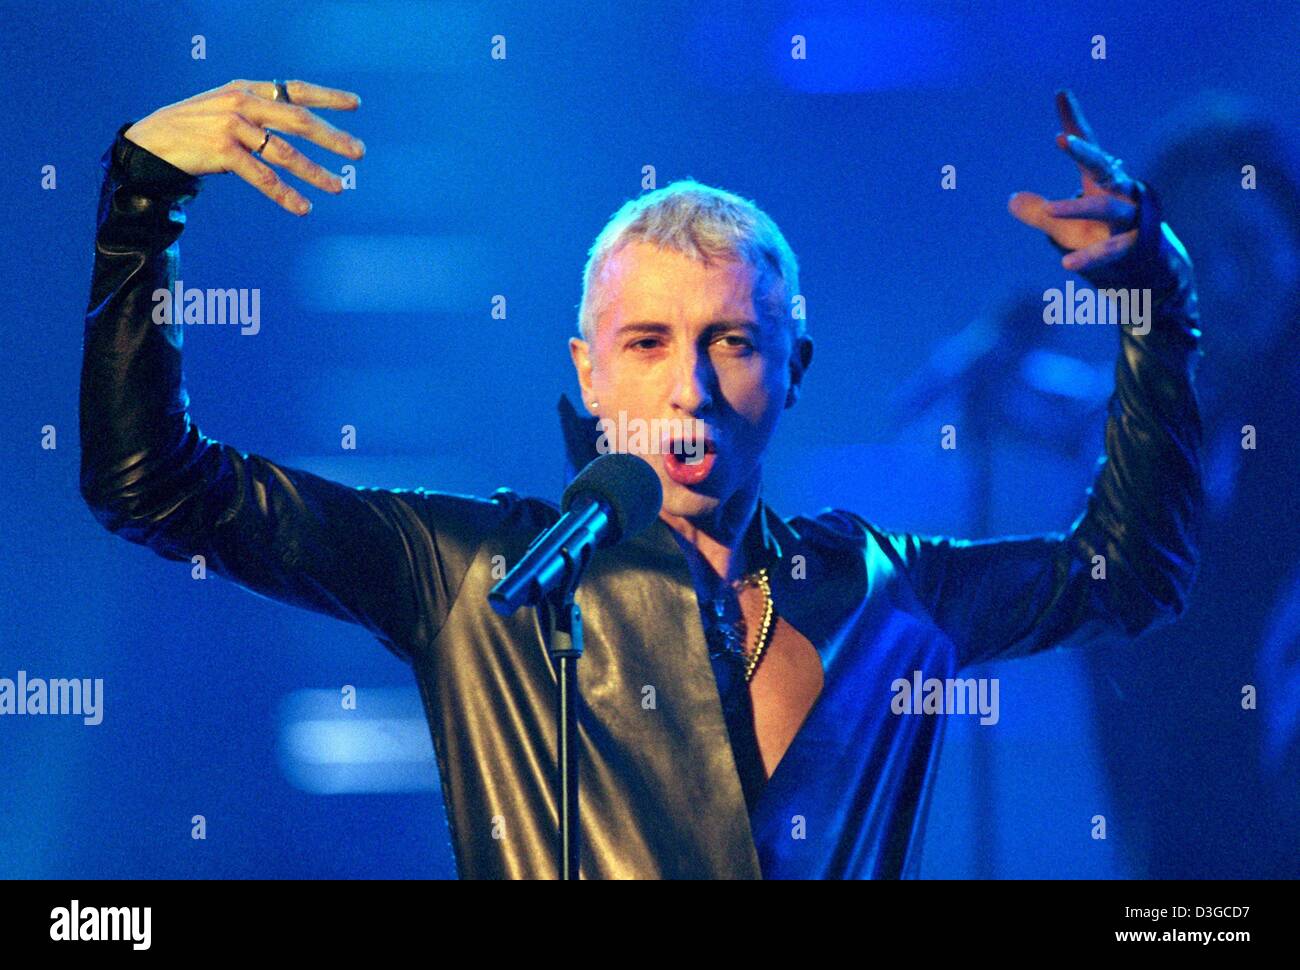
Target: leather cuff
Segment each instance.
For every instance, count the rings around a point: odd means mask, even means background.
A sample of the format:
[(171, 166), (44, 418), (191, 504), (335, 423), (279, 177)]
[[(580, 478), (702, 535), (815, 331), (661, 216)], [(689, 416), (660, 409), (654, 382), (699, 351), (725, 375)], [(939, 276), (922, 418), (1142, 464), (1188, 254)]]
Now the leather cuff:
[(189, 174), (126, 138), (124, 133), (136, 122), (128, 121), (118, 129), (114, 142), (102, 158), (102, 165), (116, 183), (127, 188), (131, 193), (178, 202), (186, 202), (198, 195), (202, 177)]
[(1183, 245), (1163, 221), (1158, 195), (1149, 184), (1134, 179), (1134, 200), (1137, 206), (1137, 236), (1134, 246), (1116, 262), (1097, 267), (1080, 274), (1095, 288), (1151, 288), (1154, 302), (1160, 304), (1188, 304), (1188, 310), (1195, 310), (1195, 287), (1192, 267)]

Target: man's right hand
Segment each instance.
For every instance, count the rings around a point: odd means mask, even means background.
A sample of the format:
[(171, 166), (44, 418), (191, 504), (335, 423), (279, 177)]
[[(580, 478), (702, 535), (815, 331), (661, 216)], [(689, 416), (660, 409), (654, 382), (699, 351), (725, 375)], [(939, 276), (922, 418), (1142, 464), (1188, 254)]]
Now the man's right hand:
[(294, 80), (286, 82), (290, 103), (273, 100), (276, 86), (270, 81), (236, 80), (157, 110), (127, 129), (124, 137), (194, 177), (232, 171), (290, 212), (305, 216), (312, 205), (298, 191), (283, 182), (267, 162), (286, 169), (312, 185), (337, 195), (343, 191), (341, 179), (291, 146), (282, 136), (272, 133), (259, 157), (254, 155), (270, 130), (298, 135), (346, 158), (359, 159), (364, 155), (364, 143), (328, 123), (308, 109), (355, 110), (361, 102), (357, 94)]

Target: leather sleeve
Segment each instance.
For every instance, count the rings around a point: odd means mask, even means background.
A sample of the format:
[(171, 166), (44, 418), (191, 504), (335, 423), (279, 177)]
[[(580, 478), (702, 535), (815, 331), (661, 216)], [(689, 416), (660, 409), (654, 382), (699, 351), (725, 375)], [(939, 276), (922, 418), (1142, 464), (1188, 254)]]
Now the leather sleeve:
[(1139, 234), (1135, 247), (1118, 262), (1087, 276), (1094, 287), (1152, 288), (1151, 330), (1141, 335), (1129, 326), (1106, 326), (1119, 334), (1120, 345), (1105, 430), (1105, 452), (1087, 496), (1086, 508), (1067, 534), (976, 541), (896, 535), (889, 538), (921, 602), (956, 645), (961, 666), (996, 659), (1024, 656), (1055, 647), (1077, 647), (1106, 637), (1133, 637), (1184, 612), (1196, 571), (1203, 500), (1200, 455), (1202, 429), (1193, 382), (1200, 334), (1192, 267), (1180, 243), (1161, 219), (1158, 201), (1151, 187), (1138, 183)]
[(202, 182), (123, 138), (128, 122), (104, 156), (91, 290), (86, 316), (80, 389), (81, 493), (97, 520), (109, 530), (172, 561), (204, 556), (208, 569), (259, 594), (363, 626), (400, 657), (409, 660), (412, 647), (434, 640), (481, 540), (502, 522), (515, 496), (503, 490), (488, 499), (434, 492), (350, 487), (246, 453), (203, 435), (191, 418), (181, 367), (182, 324), (154, 324), (152, 292), (171, 287), (178, 271), (178, 239), (185, 224), (184, 205), (197, 195)]

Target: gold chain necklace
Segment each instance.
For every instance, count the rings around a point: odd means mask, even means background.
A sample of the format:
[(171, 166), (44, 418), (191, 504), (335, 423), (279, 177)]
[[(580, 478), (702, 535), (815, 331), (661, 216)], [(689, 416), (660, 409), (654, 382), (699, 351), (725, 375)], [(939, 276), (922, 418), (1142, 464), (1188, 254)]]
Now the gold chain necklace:
[(766, 566), (757, 570), (756, 579), (745, 578), (744, 585), (758, 585), (764, 596), (764, 610), (757, 641), (753, 651), (748, 658), (745, 674), (746, 683), (750, 681), (770, 641), (773, 631), (775, 610)]

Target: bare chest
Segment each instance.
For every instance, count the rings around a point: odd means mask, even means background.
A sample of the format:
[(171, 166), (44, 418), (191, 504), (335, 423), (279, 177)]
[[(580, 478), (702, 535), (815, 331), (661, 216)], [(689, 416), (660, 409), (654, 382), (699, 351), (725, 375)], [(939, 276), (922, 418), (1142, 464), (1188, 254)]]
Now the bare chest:
[[(749, 684), (755, 732), (766, 775), (770, 778), (821, 692), (824, 678), (820, 657), (811, 642), (777, 615), (770, 642)], [(762, 593), (756, 588), (749, 588), (739, 597), (748, 630), (757, 631), (761, 622), (763, 607)]]

